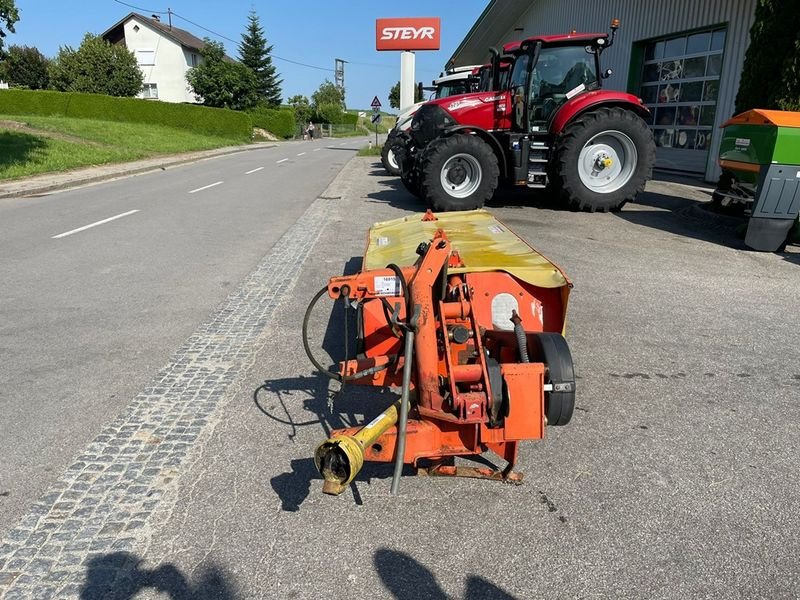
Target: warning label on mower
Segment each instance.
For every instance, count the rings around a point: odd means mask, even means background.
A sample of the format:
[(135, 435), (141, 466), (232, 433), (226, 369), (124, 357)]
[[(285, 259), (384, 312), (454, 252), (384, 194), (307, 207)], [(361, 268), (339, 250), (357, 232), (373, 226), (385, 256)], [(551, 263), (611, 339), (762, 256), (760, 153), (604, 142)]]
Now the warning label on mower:
[(395, 276), (374, 276), (374, 290), (376, 295), (383, 296), (400, 296), (401, 292), (401, 287), (399, 278)]

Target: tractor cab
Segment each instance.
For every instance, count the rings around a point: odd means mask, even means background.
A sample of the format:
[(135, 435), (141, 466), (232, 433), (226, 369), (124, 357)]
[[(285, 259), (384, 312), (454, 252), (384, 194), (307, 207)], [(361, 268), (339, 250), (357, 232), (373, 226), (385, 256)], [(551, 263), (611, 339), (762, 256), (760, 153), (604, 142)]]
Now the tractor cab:
[(547, 132), (553, 118), (561, 107), (569, 100), (580, 94), (599, 89), (603, 78), (608, 76), (600, 72), (599, 54), (612, 45), (616, 29), (612, 28), (612, 37), (605, 33), (573, 33), (562, 35), (532, 37), (522, 42), (518, 50), (519, 54), (514, 64), (510, 79), (510, 89), (514, 108), (513, 117), (513, 128), (520, 133)]

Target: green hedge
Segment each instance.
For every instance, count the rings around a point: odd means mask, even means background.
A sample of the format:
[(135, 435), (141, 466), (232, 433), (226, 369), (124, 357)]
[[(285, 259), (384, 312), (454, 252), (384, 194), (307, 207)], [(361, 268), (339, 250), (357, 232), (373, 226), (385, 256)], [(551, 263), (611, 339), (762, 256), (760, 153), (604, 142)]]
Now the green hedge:
[(252, 122), (247, 114), (230, 110), (212, 108), (189, 104), (178, 104), (130, 98), (121, 98), (102, 95), (67, 92), (16, 90), (1, 90), (0, 95), (0, 114), (59, 116), (127, 122), (155, 124), (178, 128), (209, 135), (241, 139), (250, 139), (252, 132)]
[(287, 138), (293, 137), (296, 127), (294, 109), (274, 109), (260, 108), (248, 112), (254, 127), (264, 129), (278, 137)]

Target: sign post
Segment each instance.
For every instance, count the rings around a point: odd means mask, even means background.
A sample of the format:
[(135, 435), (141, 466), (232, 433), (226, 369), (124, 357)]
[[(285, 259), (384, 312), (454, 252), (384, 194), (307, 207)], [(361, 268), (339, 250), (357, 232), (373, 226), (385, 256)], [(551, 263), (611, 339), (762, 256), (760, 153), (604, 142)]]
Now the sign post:
[(380, 113), (381, 103), (377, 96), (375, 96), (371, 103), (373, 114), (371, 118), (371, 122), (375, 125), (375, 135), (376, 139), (375, 142), (376, 148), (378, 145), (378, 126), (381, 121), (381, 115)]

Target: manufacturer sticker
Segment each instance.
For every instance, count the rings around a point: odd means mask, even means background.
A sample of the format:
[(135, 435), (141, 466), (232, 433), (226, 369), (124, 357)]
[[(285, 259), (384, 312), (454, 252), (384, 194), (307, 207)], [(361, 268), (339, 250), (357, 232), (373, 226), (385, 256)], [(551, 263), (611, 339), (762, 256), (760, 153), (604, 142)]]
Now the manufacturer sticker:
[(566, 93), (566, 97), (567, 99), (571, 99), (573, 97), (586, 89), (585, 84), (582, 83)]
[(750, 144), (750, 139), (742, 138), (736, 138), (735, 141), (735, 146), (737, 147), (748, 148)]
[(389, 243), (389, 238), (385, 237), (378, 237), (376, 241), (376, 245), (380, 247), (387, 246)]
[(399, 278), (395, 276), (374, 276), (374, 290), (376, 295), (381, 296), (399, 296), (401, 292), (401, 287)]

